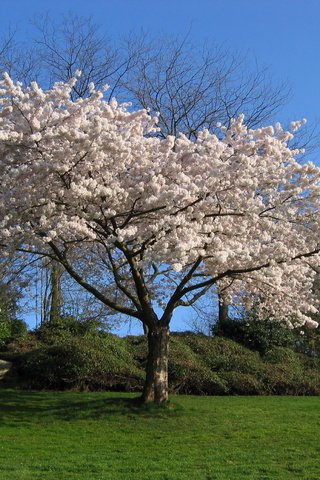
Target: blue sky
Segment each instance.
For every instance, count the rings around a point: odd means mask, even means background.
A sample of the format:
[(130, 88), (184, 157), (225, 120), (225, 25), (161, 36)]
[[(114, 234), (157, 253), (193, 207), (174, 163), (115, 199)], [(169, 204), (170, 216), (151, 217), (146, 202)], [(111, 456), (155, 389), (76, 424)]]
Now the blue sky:
[(319, 108), (320, 102), (320, 63), (318, 58), (320, 49), (320, 0), (163, 0), (156, 2), (145, 0), (55, 0), (55, 2), (40, 0), (0, 0), (0, 21), (1, 31), (5, 32), (9, 27), (18, 28), (24, 37), (33, 36), (29, 20), (47, 12), (51, 18), (58, 20), (69, 12), (76, 12), (80, 15), (86, 16), (91, 15), (102, 30), (111, 36), (115, 36), (142, 29), (152, 33), (171, 33), (185, 35), (189, 30), (191, 39), (197, 42), (217, 42), (243, 55), (247, 55), (261, 66), (268, 65), (274, 78), (280, 81), (286, 81), (292, 86), (292, 95), (289, 103), (279, 115), (279, 119), (284, 121), (305, 117), (312, 123), (320, 118)]
[[(221, 44), (242, 56), (247, 55), (251, 62), (257, 62), (259, 67), (269, 66), (271, 74), (275, 81), (286, 82), (290, 85), (292, 92), (289, 102), (279, 113), (277, 120), (284, 122), (306, 117), (310, 123), (319, 123), (320, 117), (320, 0), (163, 0), (156, 2), (145, 0), (55, 0), (54, 2), (42, 0), (0, 0), (0, 31), (4, 36), (10, 27), (18, 30), (20, 38), (26, 40), (33, 36), (33, 28), (29, 21), (47, 13), (55, 22), (70, 12), (75, 12), (81, 16), (92, 16), (95, 22), (108, 36), (115, 37), (134, 31), (143, 30), (152, 34), (176, 34), (184, 36), (189, 32), (189, 39), (195, 43), (214, 42)], [(173, 325), (173, 330), (182, 325), (181, 314)]]

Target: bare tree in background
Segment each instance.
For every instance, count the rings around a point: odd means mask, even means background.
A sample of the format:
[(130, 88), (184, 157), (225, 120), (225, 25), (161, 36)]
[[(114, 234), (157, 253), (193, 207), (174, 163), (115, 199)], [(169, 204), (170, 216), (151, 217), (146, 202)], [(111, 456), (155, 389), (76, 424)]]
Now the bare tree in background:
[(217, 132), (217, 123), (228, 126), (231, 119), (243, 113), (249, 126), (254, 127), (271, 118), (274, 114), (287, 100), (288, 90), (284, 85), (272, 85), (266, 69), (249, 72), (245, 60), (234, 56), (227, 50), (220, 46), (198, 48), (189, 42), (188, 38), (183, 40), (176, 38), (165, 38), (152, 41), (139, 57), (135, 67), (129, 73), (125, 88), (130, 94), (134, 104), (159, 114), (160, 135), (164, 137), (168, 135), (176, 135), (181, 132), (189, 138), (195, 138), (199, 131), (205, 128)]
[(72, 96), (74, 100), (88, 95), (90, 82), (94, 83), (96, 87), (100, 88), (107, 84), (111, 86), (106, 95), (110, 98), (121, 84), (124, 77), (133, 66), (136, 61), (137, 55), (141, 53), (137, 42), (131, 47), (130, 42), (124, 46), (111, 40), (106, 36), (101, 34), (97, 26), (93, 23), (91, 18), (87, 18), (70, 15), (59, 25), (53, 24), (45, 17), (35, 23), (38, 33), (34, 41), (37, 54), (40, 60), (40, 75), (42, 82), (51, 85), (57, 81), (66, 82), (75, 76), (77, 71), (81, 71), (81, 75), (73, 89)]
[[(16, 42), (14, 34), (9, 34), (0, 47), (0, 67), (9, 72), (12, 77), (27, 82), (31, 79), (37, 79), (42, 85), (49, 86), (58, 81), (69, 81), (79, 70), (83, 73), (72, 91), (73, 100), (88, 95), (91, 81), (99, 88), (106, 84), (111, 85), (105, 96), (109, 99), (114, 96), (120, 101), (131, 102), (134, 108), (146, 108), (151, 114), (158, 115), (159, 136), (176, 135), (181, 132), (191, 139), (196, 138), (199, 131), (205, 128), (218, 133), (217, 124), (228, 126), (231, 119), (244, 112), (246, 123), (253, 128), (271, 119), (287, 100), (289, 93), (287, 85), (277, 84), (270, 79), (266, 68), (248, 68), (248, 61), (218, 45), (210, 47), (205, 45), (198, 47), (191, 42), (189, 36), (183, 39), (175, 37), (159, 37), (153, 38), (143, 34), (133, 34), (122, 40), (109, 40), (93, 22), (91, 18), (70, 15), (57, 25), (46, 16), (34, 22), (38, 33), (28, 51)], [(58, 316), (61, 309), (61, 268), (53, 265), (51, 269), (51, 318)], [(223, 321), (228, 315), (228, 305), (219, 291), (219, 318)]]
[(6, 71), (12, 77), (26, 84), (33, 80), (37, 80), (39, 73), (40, 65), (38, 56), (30, 44), (18, 42), (16, 39), (17, 32), (10, 29), (5, 36), (0, 37), (0, 68), (2, 72)]
[(58, 25), (53, 23), (46, 17), (36, 23), (38, 34), (34, 41), (33, 50), (39, 61), (37, 76), (42, 82), (50, 85), (56, 81), (67, 81), (75, 76), (77, 70), (83, 73), (74, 88), (74, 97), (85, 97), (89, 92), (90, 81), (100, 88), (107, 83), (111, 88), (106, 92), (107, 98), (113, 96), (122, 101), (131, 101), (134, 107), (142, 107), (159, 116), (160, 136), (165, 136), (182, 132), (189, 137), (195, 137), (200, 130), (207, 128), (211, 131), (215, 130), (218, 122), (227, 126), (232, 118), (242, 113), (246, 115), (246, 123), (252, 128), (270, 119), (287, 100), (289, 92), (286, 84), (277, 85), (270, 79), (266, 68), (249, 69), (247, 59), (235, 55), (220, 45), (196, 47), (190, 40), (188, 35), (185, 39), (174, 37), (159, 37), (153, 38), (145, 34), (132, 34), (121, 40), (113, 40), (100, 33), (100, 29), (93, 23), (92, 19), (71, 15)]

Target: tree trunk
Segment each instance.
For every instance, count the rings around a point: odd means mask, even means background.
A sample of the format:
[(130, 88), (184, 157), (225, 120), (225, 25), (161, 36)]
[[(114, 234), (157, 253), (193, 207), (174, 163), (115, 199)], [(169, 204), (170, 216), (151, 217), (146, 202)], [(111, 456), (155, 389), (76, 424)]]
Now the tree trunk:
[(61, 318), (62, 295), (61, 286), (62, 269), (61, 265), (56, 262), (51, 263), (51, 300), (49, 318), (50, 323), (54, 323)]
[(164, 405), (168, 400), (168, 362), (169, 340), (169, 329), (165, 326), (158, 326), (152, 329), (149, 329), (148, 336), (148, 353), (146, 369), (146, 379), (142, 399), (144, 403), (153, 402), (158, 405)]
[(143, 329), (144, 335), (147, 335), (149, 330), (148, 326), (144, 323), (143, 324)]
[(229, 312), (228, 313), (229, 307), (228, 302), (223, 294), (219, 293), (218, 296), (218, 301), (219, 299), (218, 306), (219, 310), (218, 317), (218, 321), (220, 325), (221, 325), (227, 321)]

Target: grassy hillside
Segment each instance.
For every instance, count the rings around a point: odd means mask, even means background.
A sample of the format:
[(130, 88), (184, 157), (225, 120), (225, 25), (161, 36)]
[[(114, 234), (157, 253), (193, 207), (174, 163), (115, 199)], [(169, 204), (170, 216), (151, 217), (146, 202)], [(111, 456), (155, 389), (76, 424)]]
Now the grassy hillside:
[(320, 399), (316, 397), (199, 397), (186, 396), (172, 397), (172, 408), (159, 410), (137, 409), (133, 400), (133, 395), (121, 393), (27, 392), (0, 389), (0, 436), (1, 440), (0, 457), (0, 479), (9, 480), (134, 480), (320, 480), (319, 456), (320, 450)]

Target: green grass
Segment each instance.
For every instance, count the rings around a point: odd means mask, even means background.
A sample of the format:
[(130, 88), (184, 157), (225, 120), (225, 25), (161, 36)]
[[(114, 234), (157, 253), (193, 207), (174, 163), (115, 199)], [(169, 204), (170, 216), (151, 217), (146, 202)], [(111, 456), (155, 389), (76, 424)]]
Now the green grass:
[(1, 480), (152, 480), (320, 480), (320, 397), (172, 397), (171, 407), (167, 409), (138, 408), (132, 395), (115, 393), (72, 393), (22, 392), (10, 390), (0, 390), (0, 476)]

